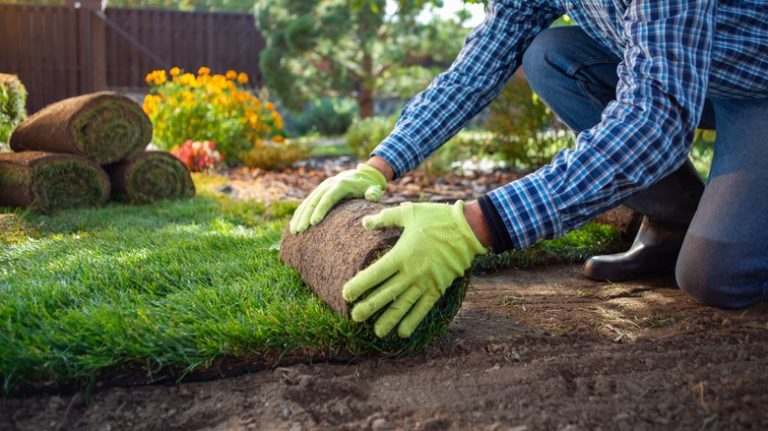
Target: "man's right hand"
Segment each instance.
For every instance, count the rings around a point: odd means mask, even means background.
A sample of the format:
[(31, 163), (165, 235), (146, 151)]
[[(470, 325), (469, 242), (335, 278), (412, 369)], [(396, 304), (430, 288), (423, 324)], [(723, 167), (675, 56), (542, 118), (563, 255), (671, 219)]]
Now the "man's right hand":
[(376, 167), (366, 164), (359, 164), (356, 169), (344, 171), (335, 176), (325, 180), (299, 205), (290, 223), (290, 232), (294, 234), (301, 233), (311, 226), (320, 223), (328, 213), (339, 201), (349, 198), (364, 198), (370, 201), (376, 202), (380, 201), (387, 184), (387, 177)]

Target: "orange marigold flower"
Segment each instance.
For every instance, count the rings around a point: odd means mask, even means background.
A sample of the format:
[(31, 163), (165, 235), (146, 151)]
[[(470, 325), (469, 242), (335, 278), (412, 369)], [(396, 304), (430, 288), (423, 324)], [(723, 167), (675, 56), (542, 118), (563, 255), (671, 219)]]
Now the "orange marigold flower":
[(198, 75), (203, 76), (209, 75), (211, 71), (210, 68), (203, 66), (198, 69)]
[(285, 138), (286, 137), (278, 135), (280, 136), (275, 136), (273, 139), (274, 142), (279, 143), (283, 143), (285, 142)]
[(243, 72), (242, 72), (237, 75), (237, 81), (241, 84), (246, 84), (249, 82), (249, 78), (247, 73)]
[(265, 106), (266, 109), (270, 111), (274, 111), (275, 107), (274, 103), (270, 102), (267, 102)]
[(178, 67), (172, 67), (169, 72), (169, 73), (172, 77), (176, 77), (177, 76), (181, 73), (181, 69)]
[(227, 79), (233, 80), (237, 78), (238, 74), (236, 71), (232, 70), (228, 70), (225, 75)]
[(166, 71), (162, 70), (155, 70), (150, 73), (145, 77), (145, 81), (149, 84), (161, 85), (167, 81)]

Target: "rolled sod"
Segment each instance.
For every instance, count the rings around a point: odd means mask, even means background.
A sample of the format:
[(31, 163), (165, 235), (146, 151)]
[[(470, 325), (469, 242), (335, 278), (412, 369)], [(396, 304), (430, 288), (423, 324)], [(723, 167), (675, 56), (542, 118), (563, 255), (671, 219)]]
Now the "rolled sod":
[(130, 157), (145, 149), (151, 140), (152, 132), (151, 122), (141, 108), (131, 99), (114, 92), (99, 92), (63, 100), (52, 104), (34, 114), (13, 131), (10, 141), (11, 147), (14, 151), (47, 151), (87, 156), (100, 164), (113, 163)]
[(112, 195), (114, 199), (136, 204), (150, 203), (165, 199), (169, 200), (194, 197), (195, 193), (195, 187), (188, 169), (179, 159), (167, 152), (155, 151), (148, 151), (140, 153), (129, 160), (106, 166), (112, 185)]
[[(377, 213), (388, 206), (361, 200), (350, 200), (337, 205), (321, 223), (300, 234), (295, 235), (286, 230), (280, 246), (280, 259), (295, 269), (312, 291), (337, 313), (348, 317), (353, 304), (346, 303), (342, 296), (343, 285), (357, 273), (375, 261), (395, 244), (401, 233), (400, 229), (388, 229), (369, 231), (362, 227), (362, 218), (367, 215)], [(412, 337), (420, 340), (417, 344), (423, 344), (425, 338), (431, 338), (443, 333), (458, 312), (467, 290), (469, 276), (456, 279)], [(376, 315), (366, 323), (372, 328)]]
[(49, 212), (53, 210), (93, 206), (105, 202), (110, 195), (110, 184), (106, 173), (94, 162), (86, 158), (70, 155), (31, 151), (19, 153), (0, 153), (0, 206), (9, 206), (31, 208), (41, 212)]

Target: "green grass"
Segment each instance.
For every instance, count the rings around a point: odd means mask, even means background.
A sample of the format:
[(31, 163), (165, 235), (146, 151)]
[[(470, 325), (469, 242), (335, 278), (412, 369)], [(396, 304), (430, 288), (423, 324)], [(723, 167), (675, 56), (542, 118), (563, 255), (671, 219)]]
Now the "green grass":
[[(195, 178), (201, 195), (188, 201), (164, 202), (142, 207), (112, 204), (100, 209), (75, 210), (44, 216), (20, 211), (0, 225), (0, 380), (6, 392), (41, 385), (81, 384), (133, 371), (146, 380), (215, 366), (220, 360), (236, 360), (272, 365), (285, 356), (311, 361), (371, 354), (393, 355), (421, 349), (443, 331), (463, 299), (463, 291), (446, 302), (430, 327), (421, 327), (411, 340), (375, 339), (369, 325), (357, 325), (333, 313), (305, 287), (294, 271), (278, 262), (276, 245), (295, 205), (279, 204), (268, 207), (219, 197), (209, 191), (219, 180), (201, 176)], [(596, 245), (587, 234), (571, 241)], [(493, 265), (511, 264), (499, 257)]]

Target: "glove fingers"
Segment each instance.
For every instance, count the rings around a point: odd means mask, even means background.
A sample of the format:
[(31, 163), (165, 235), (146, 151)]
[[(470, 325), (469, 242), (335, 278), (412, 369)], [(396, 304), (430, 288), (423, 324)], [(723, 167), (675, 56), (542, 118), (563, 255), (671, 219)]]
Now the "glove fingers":
[(374, 325), (374, 332), (380, 339), (389, 334), (394, 327), (398, 324), (421, 296), (424, 293), (414, 285), (396, 299), (393, 304), (388, 307), (384, 312), (376, 321)]
[(337, 202), (341, 200), (344, 196), (335, 190), (333, 190), (323, 194), (309, 217), (309, 223), (314, 226), (321, 222)]
[(394, 248), (377, 261), (361, 271), (344, 285), (342, 293), (345, 300), (349, 302), (355, 300), (364, 293), (377, 286), (395, 274), (398, 270), (398, 261), (393, 253)]
[(297, 214), (294, 215), (296, 222), (293, 233), (299, 233), (304, 231), (310, 226), (310, 217), (321, 198), (326, 194), (327, 184), (321, 183), (302, 203), (297, 210)]
[(424, 294), (408, 314), (398, 326), (398, 335), (402, 338), (407, 338), (411, 336), (415, 330), (428, 314), (440, 297), (434, 290), (430, 289), (428, 293)]
[(376, 214), (364, 217), (362, 221), (364, 227), (368, 230), (380, 229), (385, 227), (402, 226), (401, 207), (394, 207), (392, 208), (387, 208)]
[(388, 280), (368, 295), (353, 308), (351, 315), (353, 321), (358, 322), (364, 321), (388, 304), (400, 296), (412, 283), (411, 279), (406, 279), (400, 275), (396, 275)]
[(374, 185), (367, 188), (364, 194), (364, 198), (369, 201), (375, 202), (379, 202), (383, 196), (384, 190), (380, 185)]

